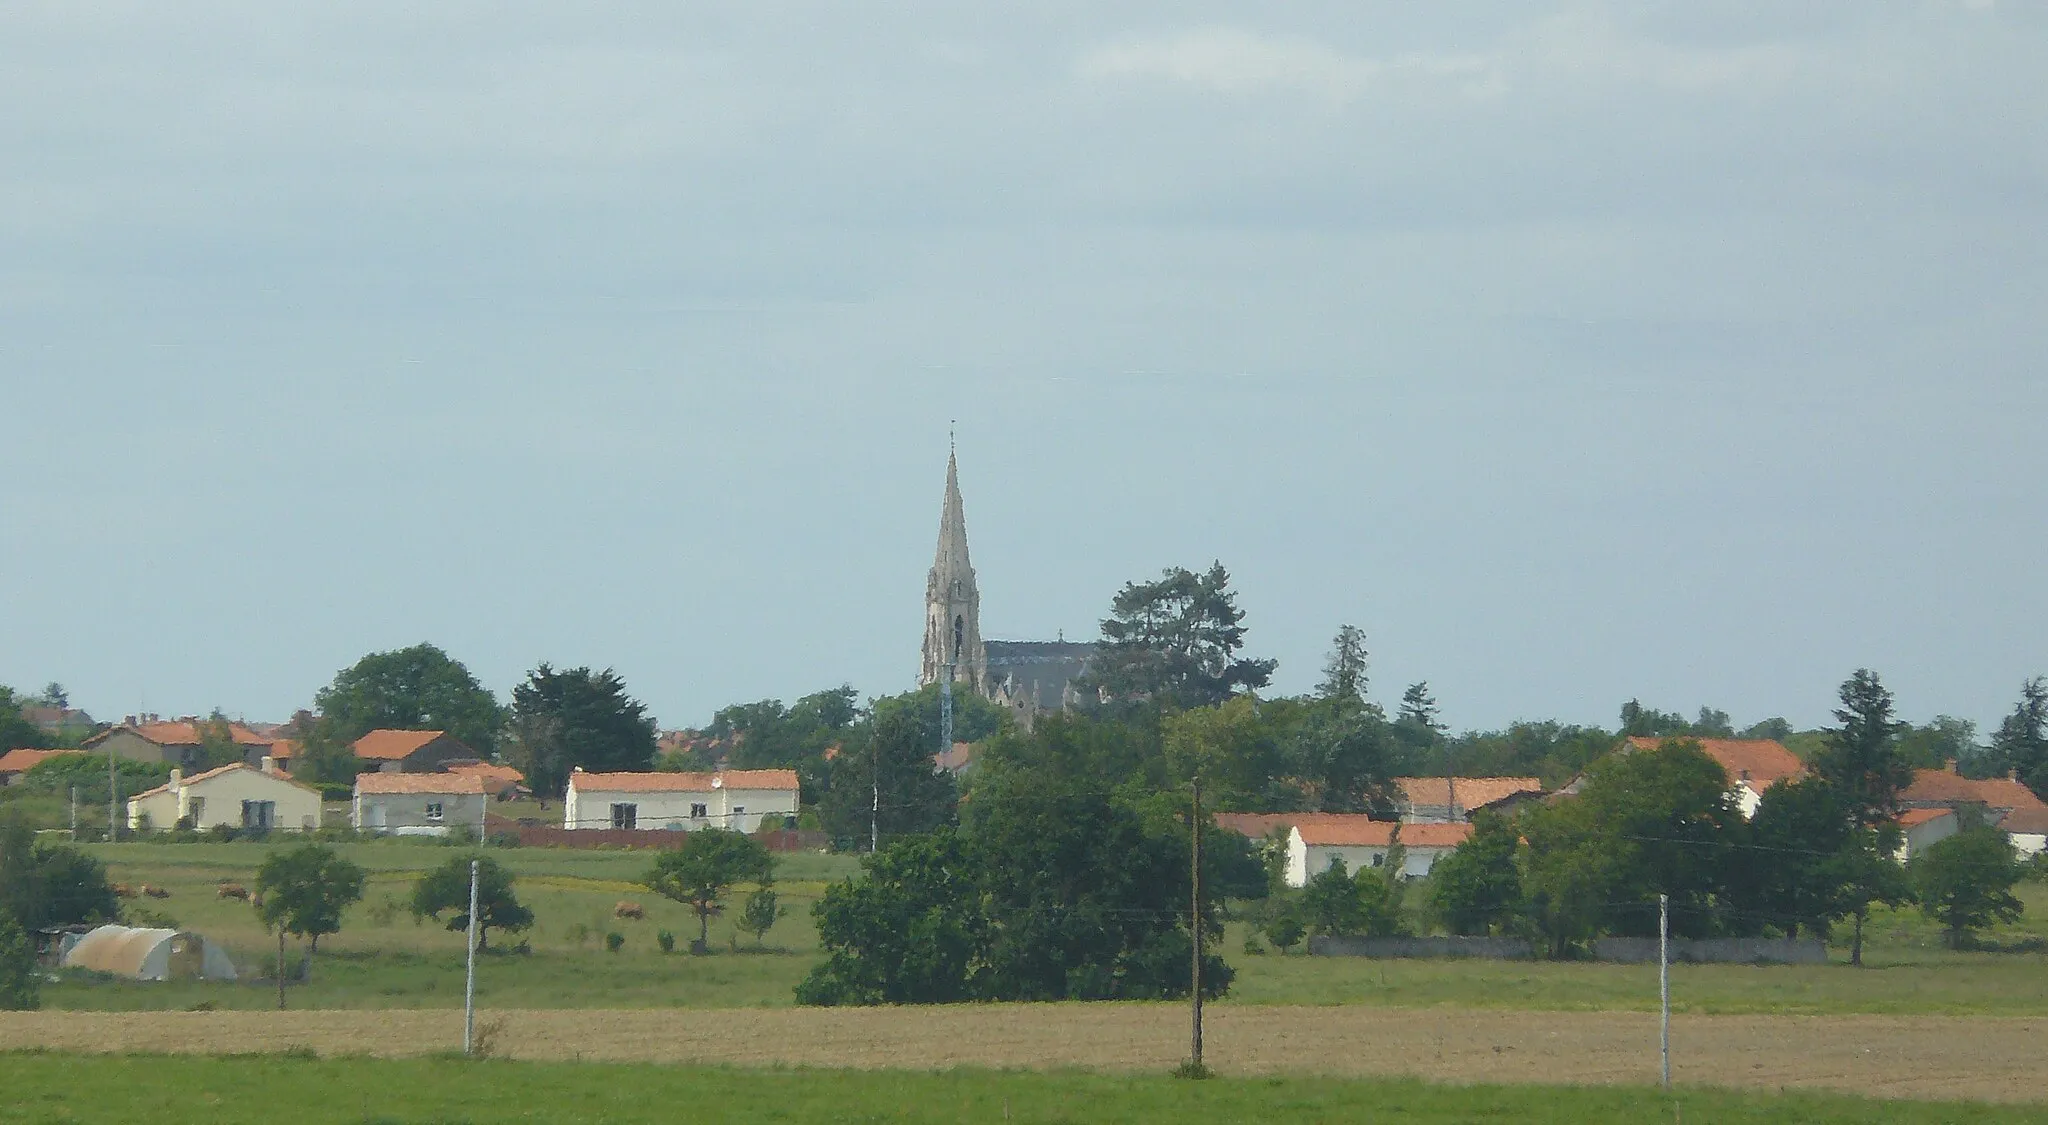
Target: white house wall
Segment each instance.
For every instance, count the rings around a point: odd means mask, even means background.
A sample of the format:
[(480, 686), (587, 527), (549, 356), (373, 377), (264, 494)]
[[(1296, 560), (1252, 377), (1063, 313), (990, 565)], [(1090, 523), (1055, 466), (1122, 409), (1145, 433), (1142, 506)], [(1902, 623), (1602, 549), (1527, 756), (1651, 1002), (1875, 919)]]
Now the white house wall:
[[(746, 833), (757, 831), (764, 816), (795, 817), (798, 811), (798, 791), (720, 788), (703, 791), (623, 791), (583, 790), (572, 784), (564, 800), (564, 827), (572, 829), (611, 829), (613, 804), (634, 804), (636, 829), (678, 829), (727, 828)], [(692, 805), (703, 805), (706, 815), (700, 818), (691, 816)]]
[(258, 770), (238, 769), (193, 783), (182, 784), (177, 790), (129, 800), (128, 826), (138, 829), (140, 814), (147, 813), (154, 829), (168, 829), (190, 814), (193, 799), (201, 799), (200, 814), (194, 819), (193, 828), (202, 830), (223, 825), (235, 828), (242, 827), (242, 801), (269, 801), (274, 803), (274, 829), (285, 831), (314, 830), (321, 824), (321, 794)]
[[(352, 808), (351, 825), (358, 830), (394, 829), (404, 827), (443, 827), (451, 829), (461, 827), (482, 834), (488, 801), (484, 795), (472, 793), (450, 794), (411, 793), (397, 794), (368, 793), (356, 795)], [(428, 815), (428, 804), (441, 804), (442, 816), (436, 819)]]
[[(1333, 861), (1341, 858), (1350, 874), (1384, 865), (1388, 847), (1376, 845), (1365, 846), (1304, 845), (1297, 834), (1290, 836), (1285, 882), (1292, 887), (1304, 887), (1308, 879), (1327, 870)], [(1407, 847), (1402, 865), (1402, 877), (1409, 879), (1427, 878), (1437, 858), (1453, 849), (1434, 847)]]

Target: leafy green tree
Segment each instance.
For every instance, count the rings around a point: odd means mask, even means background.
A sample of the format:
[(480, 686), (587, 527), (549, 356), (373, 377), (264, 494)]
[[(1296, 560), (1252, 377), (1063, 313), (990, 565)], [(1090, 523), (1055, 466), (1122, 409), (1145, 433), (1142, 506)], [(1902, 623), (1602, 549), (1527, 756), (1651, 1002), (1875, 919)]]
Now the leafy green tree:
[(1424, 760), (1439, 747), (1446, 728), (1440, 719), (1440, 706), (1425, 681), (1408, 685), (1404, 691), (1392, 733), (1396, 743), (1404, 750), (1412, 768)]
[(729, 706), (718, 711), (703, 733), (712, 739), (731, 743), (731, 764), (738, 768), (795, 768), (820, 760), (826, 747), (842, 742), (861, 715), (855, 691), (849, 684), (804, 696), (789, 707), (774, 699)]
[(1267, 723), (1262, 723), (1255, 700), (1243, 695), (1218, 705), (1201, 707), (1164, 715), (1162, 722), (1163, 744), (1174, 779), (1202, 776), (1208, 807), (1215, 810), (1255, 810), (1276, 807), (1275, 781), (1285, 769), (1283, 748)]
[(1905, 870), (1894, 859), (1902, 840), (1902, 834), (1895, 824), (1856, 826), (1834, 861), (1835, 877), (1838, 881), (1844, 908), (1853, 921), (1851, 965), (1861, 966), (1865, 929), (1871, 907), (1878, 904), (1896, 907), (1912, 900), (1912, 889)]
[(1340, 627), (1332, 642), (1332, 647), (1325, 665), (1323, 679), (1316, 689), (1317, 695), (1343, 709), (1361, 708), (1366, 705), (1366, 692), (1369, 684), (1368, 667), (1369, 655), (1363, 630), (1346, 623)]
[(32, 932), (45, 927), (94, 922), (112, 922), (119, 914), (119, 904), (100, 862), (77, 848), (36, 841), (34, 829), (16, 818), (0, 819), (0, 916), (10, 917), (26, 931)]
[(1561, 724), (1554, 721), (1515, 722), (1507, 730), (1469, 732), (1439, 741), (1436, 751), (1415, 762), (1417, 775), (1438, 776), (1454, 773), (1461, 776), (1536, 776), (1551, 785), (1561, 785), (1585, 770), (1593, 762), (1613, 752), (1616, 736), (1600, 728)]
[(1729, 714), (1725, 711), (1702, 706), (1691, 726), (1691, 733), (1699, 737), (1712, 738), (1733, 738), (1734, 732)]
[(1937, 842), (1913, 859), (1908, 868), (1913, 891), (1923, 913), (1944, 926), (1947, 945), (1952, 949), (1964, 948), (1974, 932), (1999, 921), (2008, 922), (2019, 920), (2024, 904), (2010, 892), (2023, 875), (2013, 846), (2005, 832), (1980, 822)]
[(1774, 717), (1757, 722), (1739, 732), (1736, 736), (1743, 739), (1765, 739), (1783, 742), (1793, 734), (1794, 729), (1789, 721), (1781, 717)]
[(1975, 722), (1946, 715), (1939, 715), (1923, 726), (1905, 726), (1900, 732), (1897, 743), (1897, 754), (1912, 769), (1943, 769), (1951, 760), (1966, 772), (1978, 771), (1984, 763), (1985, 751), (1977, 742), (1977, 728)]
[(588, 666), (558, 671), (543, 662), (513, 692), (513, 726), (517, 741), (510, 756), (536, 793), (560, 795), (573, 768), (578, 767), (597, 772), (642, 771), (650, 769), (656, 752), (656, 724), (644, 705), (627, 694), (623, 680), (611, 669), (594, 673)]
[(350, 741), (341, 737), (337, 722), (330, 716), (316, 716), (302, 712), (295, 720), (298, 753), (292, 764), (294, 779), (308, 783), (336, 786), (351, 784), (361, 768)]
[(395, 651), (370, 654), (336, 675), (331, 684), (317, 692), (314, 703), (321, 714), (334, 722), (334, 736), (350, 744), (372, 729), (441, 729), (487, 758), (495, 751), (507, 714), (495, 697), (460, 663), (432, 644), (424, 643)]
[(776, 893), (771, 888), (763, 887), (751, 893), (745, 901), (736, 924), (739, 929), (754, 936), (758, 947), (763, 941), (765, 934), (783, 914), (783, 908), (779, 906)]
[(905, 837), (862, 859), (863, 875), (829, 886), (814, 910), (820, 941), (827, 955), (796, 988), (796, 1001), (809, 1005), (859, 1005), (957, 1002), (977, 998), (983, 985), (978, 965), (988, 941), (988, 920), (982, 912), (976, 880), (979, 873), (967, 841), (955, 828), (943, 827), (925, 835)]
[[(22, 788), (66, 797), (76, 787), (81, 807), (99, 809), (102, 821), (109, 796), (107, 755), (94, 753), (61, 754), (39, 762), (16, 781)], [(172, 767), (168, 763), (135, 761), (116, 757), (115, 764), (119, 788), (122, 796), (131, 796), (166, 783)]]
[(1406, 883), (1402, 876), (1406, 851), (1396, 838), (1378, 867), (1362, 867), (1354, 876), (1360, 906), (1363, 935), (1370, 937), (1386, 937), (1399, 936), (1408, 932), (1404, 912)]
[(1841, 706), (1833, 712), (1841, 726), (1831, 731), (1824, 746), (1809, 763), (1812, 773), (1834, 787), (1844, 800), (1849, 814), (1858, 824), (1867, 827), (1897, 819), (1899, 795), (1912, 781), (1912, 768), (1897, 752), (1897, 735), (1904, 725), (1895, 719), (1893, 698), (1874, 672), (1859, 668), (1840, 688)]
[[(1308, 803), (1324, 812), (1369, 812), (1383, 816), (1392, 815), (1394, 804), (1392, 777), (1398, 755), (1393, 732), (1377, 706), (1369, 704), (1353, 708), (1338, 707), (1320, 699), (1307, 708), (1303, 719), (1287, 742), (1291, 749), (1287, 768), (1292, 778), (1311, 786)], [(1267, 808), (1280, 807), (1269, 800)]]
[(1298, 912), (1290, 908), (1275, 911), (1267, 920), (1263, 928), (1266, 935), (1276, 949), (1284, 953), (1305, 938), (1305, 927)]
[(1310, 934), (1318, 936), (1349, 936), (1364, 932), (1367, 919), (1365, 905), (1360, 898), (1358, 884), (1341, 858), (1334, 858), (1323, 871), (1309, 875), (1298, 899), (1301, 919)]
[(1664, 712), (1655, 708), (1645, 707), (1633, 697), (1619, 708), (1620, 734), (1625, 737), (1669, 737), (1694, 733), (1689, 722), (1678, 712)]
[(723, 900), (734, 885), (751, 882), (766, 890), (773, 882), (773, 860), (763, 844), (741, 833), (720, 829), (712, 829), (690, 832), (679, 847), (661, 852), (643, 881), (650, 890), (691, 907), (700, 919), (700, 935), (692, 950), (700, 954), (706, 950), (709, 916), (723, 909)]
[(2038, 795), (2048, 795), (2048, 680), (2035, 676), (2023, 684), (2021, 697), (2013, 712), (2004, 719), (1993, 736), (1991, 758), (1994, 769), (2000, 772), (2016, 770), (2018, 778)]
[(1218, 704), (1238, 693), (1257, 690), (1269, 684), (1276, 661), (1240, 658), (1245, 630), (1227, 572), (1219, 562), (1200, 575), (1183, 568), (1168, 568), (1158, 581), (1126, 584), (1113, 598), (1111, 616), (1101, 622), (1102, 636), (1095, 659), (1080, 684), (1084, 694), (1100, 693), (1117, 702), (1145, 701), (1170, 710)]
[(10, 916), (0, 912), (0, 1010), (13, 1011), (35, 1010), (41, 1007), (40, 988), (42, 976), (35, 959), (34, 946), (21, 926)]
[[(1191, 882), (1184, 834), (1160, 832), (1135, 810), (1094, 790), (1079, 788), (978, 794), (969, 823), (899, 840), (864, 860), (864, 877), (829, 888), (815, 911), (827, 957), (798, 988), (799, 1002), (825, 1004), (1065, 999), (1166, 998), (1187, 994), (1191, 939), (1184, 925)], [(1204, 964), (1204, 991), (1217, 995), (1229, 986), (1231, 970), (1210, 954)], [(1201, 921), (1206, 932), (1221, 934), (1212, 906)]]
[(0, 753), (17, 748), (43, 748), (49, 744), (47, 733), (24, 717), (21, 709), (24, 701), (17, 697), (13, 690), (0, 684)]
[(1510, 927), (1523, 911), (1521, 877), (1517, 863), (1518, 837), (1512, 821), (1484, 809), (1473, 817), (1473, 835), (1433, 866), (1429, 879), (1430, 909), (1451, 933), (1459, 935), (1483, 935)]
[(1796, 780), (1779, 780), (1765, 791), (1751, 821), (1746, 851), (1752, 861), (1739, 865), (1746, 907), (1793, 938), (1803, 929), (1825, 938), (1833, 921), (1852, 912), (1844, 862), (1856, 840), (1855, 823), (1836, 789), (1820, 779), (1808, 777)]
[(210, 717), (195, 724), (200, 738), (197, 769), (211, 769), (243, 762), (245, 758), (243, 747), (234, 738), (232, 724), (220, 710), (216, 709)]
[(516, 899), (513, 875), (494, 859), (481, 854), (454, 856), (427, 872), (415, 886), (410, 909), (416, 918), (431, 917), (440, 922), (443, 914), (449, 914), (445, 927), (451, 931), (465, 931), (469, 923), (470, 864), (474, 859), (478, 864), (478, 949), (486, 948), (490, 930), (516, 932), (529, 928), (534, 922), (533, 912)]
[(256, 876), (256, 888), (261, 902), (256, 911), (265, 928), (278, 932), (281, 943), (287, 933), (308, 941), (302, 975), (308, 975), (320, 936), (338, 932), (346, 909), (361, 899), (367, 882), (364, 870), (323, 844), (307, 843), (293, 847), (273, 849), (266, 857)]
[(953, 776), (935, 769), (932, 759), (938, 748), (939, 726), (937, 711), (924, 708), (919, 692), (875, 701), (868, 720), (843, 743), (840, 755), (821, 773), (826, 785), (817, 809), (827, 833), (842, 846), (865, 846), (873, 829), (884, 842), (903, 835), (925, 832), (952, 819), (959, 798)]

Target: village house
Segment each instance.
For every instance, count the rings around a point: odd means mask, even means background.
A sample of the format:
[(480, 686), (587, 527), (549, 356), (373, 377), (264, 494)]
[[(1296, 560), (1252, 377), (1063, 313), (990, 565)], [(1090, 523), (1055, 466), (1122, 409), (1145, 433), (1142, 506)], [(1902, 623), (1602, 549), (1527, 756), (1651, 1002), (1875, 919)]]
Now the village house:
[[(194, 717), (166, 721), (130, 716), (121, 724), (84, 741), (82, 747), (89, 751), (143, 762), (168, 764), (189, 770), (201, 764), (204, 721)], [(247, 764), (258, 766), (276, 740), (258, 733), (239, 723), (228, 723), (228, 736), (251, 760)]]
[(656, 829), (689, 830), (722, 828), (751, 833), (764, 825), (779, 828), (798, 814), (799, 782), (794, 769), (733, 770), (710, 772), (591, 773), (578, 768), (570, 774), (564, 801), (564, 827), (570, 829)]
[(182, 823), (199, 831), (221, 826), (241, 829), (311, 831), (320, 827), (321, 796), (318, 790), (277, 773), (274, 762), (265, 761), (259, 768), (236, 762), (186, 778), (182, 767), (175, 767), (167, 784), (138, 794), (127, 801), (128, 827), (166, 829)]
[(473, 773), (394, 773), (373, 772), (360, 774), (355, 778), (351, 809), (351, 826), (360, 831), (409, 835), (444, 835), (456, 827), (465, 827), (481, 838), (486, 834), (485, 817), (491, 794), (486, 778)]
[(1472, 834), (1470, 823), (1420, 823), (1412, 824), (1375, 820), (1360, 814), (1316, 814), (1300, 818), (1290, 825), (1284, 879), (1289, 886), (1299, 888), (1340, 859), (1351, 873), (1384, 866), (1397, 838), (1405, 853), (1400, 874), (1405, 879), (1425, 878), (1437, 859), (1452, 852)]
[(0, 787), (14, 785), (19, 777), (42, 762), (51, 758), (81, 752), (74, 750), (43, 750), (20, 748), (0, 754)]
[(1901, 842), (1894, 857), (1901, 863), (1906, 863), (1940, 840), (1953, 835), (1961, 829), (1956, 809), (1942, 807), (1908, 809), (1901, 814), (1896, 822), (1901, 832)]
[(1469, 821), (1473, 812), (1512, 802), (1516, 798), (1541, 796), (1545, 791), (1539, 778), (1529, 777), (1400, 777), (1393, 782), (1399, 797), (1399, 817), (1403, 823), (1449, 823)]
[[(1722, 767), (1730, 782), (1730, 793), (1744, 819), (1753, 819), (1765, 791), (1777, 781), (1796, 779), (1807, 772), (1804, 763), (1780, 742), (1770, 739), (1754, 739), (1630, 736), (1619, 750), (1623, 753), (1656, 749), (1670, 741), (1696, 743), (1706, 755)], [(1578, 781), (1566, 790), (1575, 793)]]
[(362, 770), (399, 773), (438, 773), (451, 763), (463, 761), (474, 762), (479, 760), (479, 754), (442, 730), (379, 729), (368, 732), (353, 743), (352, 748)]
[(1900, 795), (1900, 805), (1904, 810), (1951, 809), (1961, 813), (1966, 807), (1977, 806), (1986, 821), (2005, 831), (2022, 858), (2033, 856), (2048, 847), (2048, 805), (2012, 775), (1975, 780), (1961, 776), (1956, 761), (1950, 760), (1944, 770), (1915, 770), (1912, 783)]

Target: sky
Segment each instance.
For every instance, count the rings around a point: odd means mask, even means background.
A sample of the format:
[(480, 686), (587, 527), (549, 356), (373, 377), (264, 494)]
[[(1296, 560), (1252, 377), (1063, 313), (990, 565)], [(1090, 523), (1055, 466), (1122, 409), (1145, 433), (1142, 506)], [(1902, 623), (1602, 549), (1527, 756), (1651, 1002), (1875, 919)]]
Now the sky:
[(2048, 9), (2010, 2), (1266, 3), (815, 4), (14, 2), (0, 22), (0, 684), (60, 682), (96, 717), (209, 712), (281, 720), (362, 654), (433, 641), (503, 696), (534, 665), (614, 667), (666, 727), (704, 723), (719, 705), (851, 683), (869, 696), (913, 687), (949, 437), (954, 432), (988, 638), (1091, 638), (1120, 584), (1221, 559), (1247, 612), (1248, 653), (1280, 660), (1276, 691), (1308, 690), (1339, 624), (1367, 631), (1377, 699), (1426, 679), (1459, 729), (1541, 718), (1611, 725), (1620, 702), (1821, 724), (1851, 670), (1879, 670), (1910, 719), (1948, 713), (1992, 725), (2047, 663)]

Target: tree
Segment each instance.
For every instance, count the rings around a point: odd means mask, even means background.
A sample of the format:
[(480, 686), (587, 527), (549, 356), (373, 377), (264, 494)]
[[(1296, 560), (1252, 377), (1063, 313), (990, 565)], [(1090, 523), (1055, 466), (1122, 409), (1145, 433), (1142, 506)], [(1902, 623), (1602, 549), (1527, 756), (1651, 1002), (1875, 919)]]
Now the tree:
[(359, 771), (359, 764), (350, 741), (341, 737), (338, 724), (331, 716), (315, 716), (302, 711), (294, 720), (298, 743), (298, 752), (292, 764), (294, 778), (303, 782), (337, 786), (351, 783)]
[(1897, 819), (1899, 794), (1912, 782), (1912, 768), (1896, 753), (1896, 738), (1903, 725), (1893, 716), (1893, 697), (1870, 669), (1859, 669), (1840, 687), (1841, 706), (1833, 713), (1842, 726), (1830, 732), (1826, 743), (1809, 764), (1813, 774), (1834, 787), (1844, 800), (1848, 813), (1858, 824), (1867, 827)]
[(119, 903), (99, 861), (76, 848), (36, 841), (34, 829), (19, 819), (0, 820), (0, 916), (10, 917), (26, 931), (33, 932), (46, 927), (94, 922), (112, 922), (119, 914)]
[(939, 721), (936, 708), (926, 709), (922, 691), (874, 701), (868, 721), (848, 733), (839, 754), (822, 774), (826, 787), (817, 809), (827, 833), (843, 847), (865, 844), (875, 832), (885, 842), (898, 836), (926, 832), (953, 819), (959, 796), (953, 776), (936, 769), (932, 757), (938, 751)]
[(1111, 616), (1101, 622), (1102, 637), (1095, 657), (1079, 685), (1084, 694), (1099, 694), (1121, 702), (1147, 701), (1166, 709), (1183, 709), (1220, 703), (1234, 694), (1267, 686), (1277, 662), (1239, 658), (1245, 631), (1226, 569), (1217, 561), (1201, 576), (1183, 568), (1168, 568), (1156, 582), (1128, 583), (1113, 598)]
[(1697, 717), (1691, 725), (1690, 733), (1700, 737), (1719, 738), (1733, 738), (1734, 732), (1729, 714), (1725, 711), (1711, 708), (1703, 705), (1699, 710)]
[(1797, 780), (1779, 780), (1765, 791), (1750, 823), (1747, 850), (1753, 860), (1739, 869), (1748, 873), (1745, 885), (1747, 907), (1787, 935), (1796, 937), (1803, 928), (1825, 938), (1832, 921), (1852, 912), (1845, 861), (1854, 863), (1850, 850), (1855, 843), (1855, 824), (1837, 790), (1820, 779), (1808, 777)]
[(650, 890), (693, 908), (700, 921), (700, 936), (691, 951), (702, 954), (707, 949), (709, 916), (723, 909), (722, 901), (735, 884), (751, 881), (766, 890), (773, 882), (773, 858), (762, 844), (740, 833), (719, 828), (689, 832), (679, 847), (661, 852), (643, 881)]
[(1269, 726), (1261, 721), (1254, 699), (1241, 695), (1219, 705), (1201, 707), (1164, 715), (1162, 723), (1163, 744), (1174, 781), (1199, 775), (1204, 781), (1208, 807), (1217, 810), (1267, 810), (1289, 799), (1274, 792), (1273, 782), (1284, 772), (1282, 748)]
[(1946, 715), (1938, 715), (1923, 726), (1907, 726), (1901, 730), (1897, 743), (1897, 754), (1912, 769), (1943, 769), (1952, 761), (1966, 771), (1974, 771), (1984, 765), (1985, 751), (1977, 742), (1977, 728), (1975, 722)]
[(1992, 739), (1992, 768), (2001, 771), (2016, 771), (2018, 778), (2038, 795), (2048, 795), (2048, 680), (2035, 676), (2023, 684), (2021, 697), (2013, 712), (2004, 719)]
[(1636, 699), (1632, 698), (1620, 707), (1620, 734), (1626, 737), (1667, 737), (1693, 733), (1691, 726), (1678, 712), (1664, 712), (1655, 708), (1646, 708)]
[(370, 654), (336, 675), (331, 684), (317, 692), (314, 703), (322, 715), (335, 721), (334, 736), (347, 745), (373, 729), (439, 729), (488, 758), (494, 751), (506, 718), (503, 706), (460, 664), (434, 645), (424, 643), (395, 651)]
[(219, 709), (215, 709), (210, 717), (195, 724), (200, 739), (197, 768), (210, 769), (243, 762), (245, 758), (243, 749), (234, 736), (233, 725)]
[(345, 909), (362, 898), (367, 880), (363, 869), (322, 844), (310, 843), (270, 851), (259, 869), (255, 882), (261, 903), (256, 912), (266, 929), (274, 929), (279, 935), (281, 969), (283, 936), (288, 933), (308, 942), (302, 975), (308, 975), (320, 936), (338, 932)]
[(1412, 768), (1439, 746), (1446, 727), (1440, 720), (1440, 708), (1427, 683), (1418, 682), (1408, 686), (1404, 691), (1392, 734), (1396, 742), (1404, 748)]
[(9, 915), (0, 912), (0, 1010), (13, 1011), (35, 1010), (41, 1006), (40, 989), (42, 974), (36, 962), (34, 946), (21, 926)]
[(1430, 905), (1433, 913), (1453, 935), (1482, 935), (1509, 927), (1522, 910), (1522, 888), (1517, 862), (1518, 838), (1512, 822), (1494, 812), (1482, 811), (1473, 816), (1473, 833), (1452, 852), (1437, 862), (1430, 873)]
[(48, 744), (47, 733), (24, 717), (21, 712), (22, 702), (9, 687), (0, 684), (0, 753), (17, 748), (42, 748)]
[(1360, 899), (1358, 885), (1341, 858), (1334, 858), (1324, 870), (1308, 877), (1299, 896), (1298, 906), (1301, 918), (1310, 934), (1318, 936), (1349, 936), (1362, 932), (1366, 924), (1366, 911)]
[(1736, 736), (1743, 739), (1765, 739), (1783, 742), (1792, 735), (1794, 729), (1790, 721), (1782, 717), (1774, 717), (1757, 722), (1739, 732)]
[(2013, 846), (2005, 832), (1980, 822), (1939, 841), (1912, 859), (1907, 870), (1922, 912), (1945, 927), (1948, 948), (1964, 949), (1974, 932), (1996, 922), (2014, 922), (2022, 915), (2022, 902), (2010, 892), (2022, 875)]
[(60, 682), (50, 681), (44, 688), (39, 697), (41, 703), (46, 706), (61, 709), (69, 709), (69, 698), (67, 689)]
[(1316, 695), (1345, 709), (1365, 706), (1368, 683), (1368, 654), (1364, 631), (1353, 625), (1341, 625), (1333, 640), (1330, 653), (1326, 661), (1323, 680), (1316, 688)]
[(1887, 823), (1873, 826), (1856, 826), (1834, 861), (1834, 877), (1838, 882), (1844, 908), (1854, 922), (1851, 950), (1851, 965), (1861, 966), (1864, 932), (1871, 907), (1876, 903), (1896, 907), (1911, 900), (1912, 891), (1906, 872), (1894, 859), (1902, 840), (1902, 834), (1895, 824)]
[(736, 924), (739, 929), (756, 937), (757, 947), (761, 944), (765, 934), (783, 914), (775, 892), (766, 886), (751, 893), (745, 901)]
[[(19, 786), (63, 797), (76, 787), (81, 808), (105, 808), (109, 799), (109, 772), (106, 754), (80, 753), (54, 756), (39, 762), (17, 780)], [(168, 782), (171, 765), (159, 762), (142, 762), (116, 757), (115, 764), (120, 792), (128, 797)]]
[(513, 875), (489, 856), (474, 854), (452, 857), (423, 876), (415, 887), (410, 909), (416, 918), (432, 917), (439, 921), (443, 913), (451, 913), (445, 924), (450, 931), (466, 931), (469, 921), (470, 866), (473, 860), (478, 864), (478, 949), (485, 949), (491, 929), (514, 932), (529, 928), (535, 920), (531, 910), (520, 904), (515, 895)]
[(1314, 789), (1312, 806), (1326, 812), (1375, 812), (1391, 815), (1394, 803), (1391, 784), (1396, 757), (1393, 733), (1377, 705), (1345, 707), (1318, 699), (1310, 708), (1291, 739), (1290, 774)]
[[(800, 1003), (849, 1004), (1072, 999), (1165, 998), (1187, 995), (1192, 940), (1186, 928), (1190, 880), (1185, 826), (1163, 825), (1092, 787), (1048, 786), (984, 794), (979, 790), (968, 823), (896, 841), (863, 861), (864, 876), (830, 887), (814, 912), (827, 957), (796, 990)], [(1232, 979), (1229, 967), (1211, 953), (1203, 963), (1204, 992), (1219, 995)], [(1222, 932), (1211, 902), (1199, 922), (1209, 934)]]
[(536, 793), (559, 795), (564, 791), (570, 771), (579, 766), (592, 771), (644, 771), (651, 768), (656, 748), (656, 724), (643, 704), (627, 695), (623, 681), (612, 669), (594, 673), (588, 666), (557, 671), (544, 662), (513, 693), (513, 725), (517, 742), (512, 757)]

